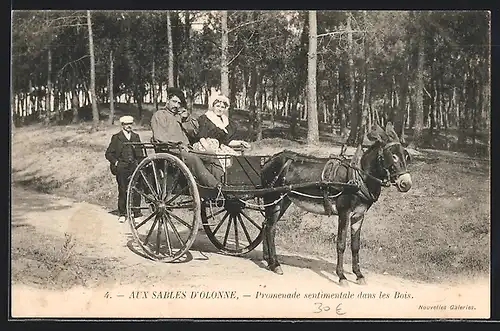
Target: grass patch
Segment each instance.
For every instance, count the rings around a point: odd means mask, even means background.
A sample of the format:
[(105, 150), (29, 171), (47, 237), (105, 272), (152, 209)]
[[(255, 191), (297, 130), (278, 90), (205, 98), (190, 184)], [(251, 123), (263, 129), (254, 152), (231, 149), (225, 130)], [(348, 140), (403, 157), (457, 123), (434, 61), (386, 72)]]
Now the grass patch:
[[(21, 284), (34, 284), (47, 289), (68, 289), (74, 286), (96, 287), (106, 282), (113, 282), (114, 275), (109, 272), (116, 264), (117, 260), (112, 258), (105, 258), (87, 257), (82, 252), (82, 245), (71, 234), (65, 233), (64, 239), (35, 231), (32, 227), (25, 227), (13, 230), (11, 255), (12, 263), (11, 282)], [(33, 237), (38, 239), (33, 241)]]

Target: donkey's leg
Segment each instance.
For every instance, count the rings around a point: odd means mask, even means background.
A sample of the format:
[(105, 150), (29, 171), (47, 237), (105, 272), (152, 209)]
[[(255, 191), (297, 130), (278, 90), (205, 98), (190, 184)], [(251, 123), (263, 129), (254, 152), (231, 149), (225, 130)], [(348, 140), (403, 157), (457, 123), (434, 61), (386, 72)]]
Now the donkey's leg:
[(339, 282), (341, 286), (348, 286), (347, 279), (344, 274), (343, 261), (344, 254), (346, 246), (347, 226), (348, 225), (349, 211), (347, 210), (339, 211), (338, 220), (338, 225), (337, 246), (336, 244), (337, 252), (337, 261), (336, 272), (339, 278)]
[(360, 236), (362, 225), (367, 207), (364, 205), (358, 205), (354, 210), (351, 216), (351, 241), (352, 263), (352, 269), (354, 274), (356, 275), (358, 284), (365, 285), (366, 283), (365, 279), (363, 275), (360, 270), (359, 261), (360, 240)]
[(286, 210), (290, 205), (291, 201), (285, 197), (282, 202), (276, 205), (272, 206), (266, 208), (266, 221), (264, 227), (263, 250), (264, 259), (268, 262), (268, 268), (272, 271), (278, 274), (282, 275), (283, 273), (278, 260), (276, 250), (275, 242), (276, 226), (278, 221), (282, 216)]

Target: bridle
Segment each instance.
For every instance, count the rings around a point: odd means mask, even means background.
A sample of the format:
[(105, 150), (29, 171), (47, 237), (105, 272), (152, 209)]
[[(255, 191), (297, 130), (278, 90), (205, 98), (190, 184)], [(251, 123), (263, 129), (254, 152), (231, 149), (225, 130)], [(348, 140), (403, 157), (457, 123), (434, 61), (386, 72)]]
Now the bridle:
[(377, 161), (378, 165), (382, 171), (386, 176), (386, 177), (381, 180), (389, 185), (395, 183), (396, 178), (404, 174), (407, 174), (408, 172), (406, 169), (406, 162), (403, 154), (403, 162), (405, 165), (405, 170), (397, 171), (391, 174), (391, 168), (395, 168), (394, 161), (387, 167), (385, 165), (384, 158), (384, 152), (391, 147), (397, 145), (401, 146), (401, 143), (397, 141), (393, 141), (386, 144), (378, 150)]

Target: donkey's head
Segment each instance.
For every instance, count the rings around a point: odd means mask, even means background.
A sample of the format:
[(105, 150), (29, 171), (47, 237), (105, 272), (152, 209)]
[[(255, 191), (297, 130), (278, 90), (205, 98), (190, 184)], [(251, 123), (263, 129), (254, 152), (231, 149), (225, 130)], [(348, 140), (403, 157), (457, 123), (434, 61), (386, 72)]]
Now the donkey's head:
[(374, 141), (373, 150), (378, 152), (376, 160), (377, 166), (376, 172), (380, 179), (388, 179), (401, 192), (405, 192), (409, 191), (412, 185), (411, 177), (407, 170), (407, 164), (410, 160), (410, 156), (408, 152), (401, 144), (392, 124), (387, 122), (385, 131), (378, 125), (373, 126), (367, 136), (369, 140)]

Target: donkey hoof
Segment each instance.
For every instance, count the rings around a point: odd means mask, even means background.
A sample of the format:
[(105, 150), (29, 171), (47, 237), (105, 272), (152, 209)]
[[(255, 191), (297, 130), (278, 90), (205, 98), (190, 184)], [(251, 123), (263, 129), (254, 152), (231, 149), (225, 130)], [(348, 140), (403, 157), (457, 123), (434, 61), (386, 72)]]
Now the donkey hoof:
[(343, 287), (348, 287), (349, 285), (347, 279), (340, 279), (339, 282), (340, 286)]
[(360, 277), (362, 278), (358, 278), (357, 281), (358, 285), (365, 285), (367, 284), (366, 281), (364, 277)]
[(278, 266), (272, 269), (271, 270), (275, 273), (279, 275), (283, 275), (283, 272), (280, 266)]

